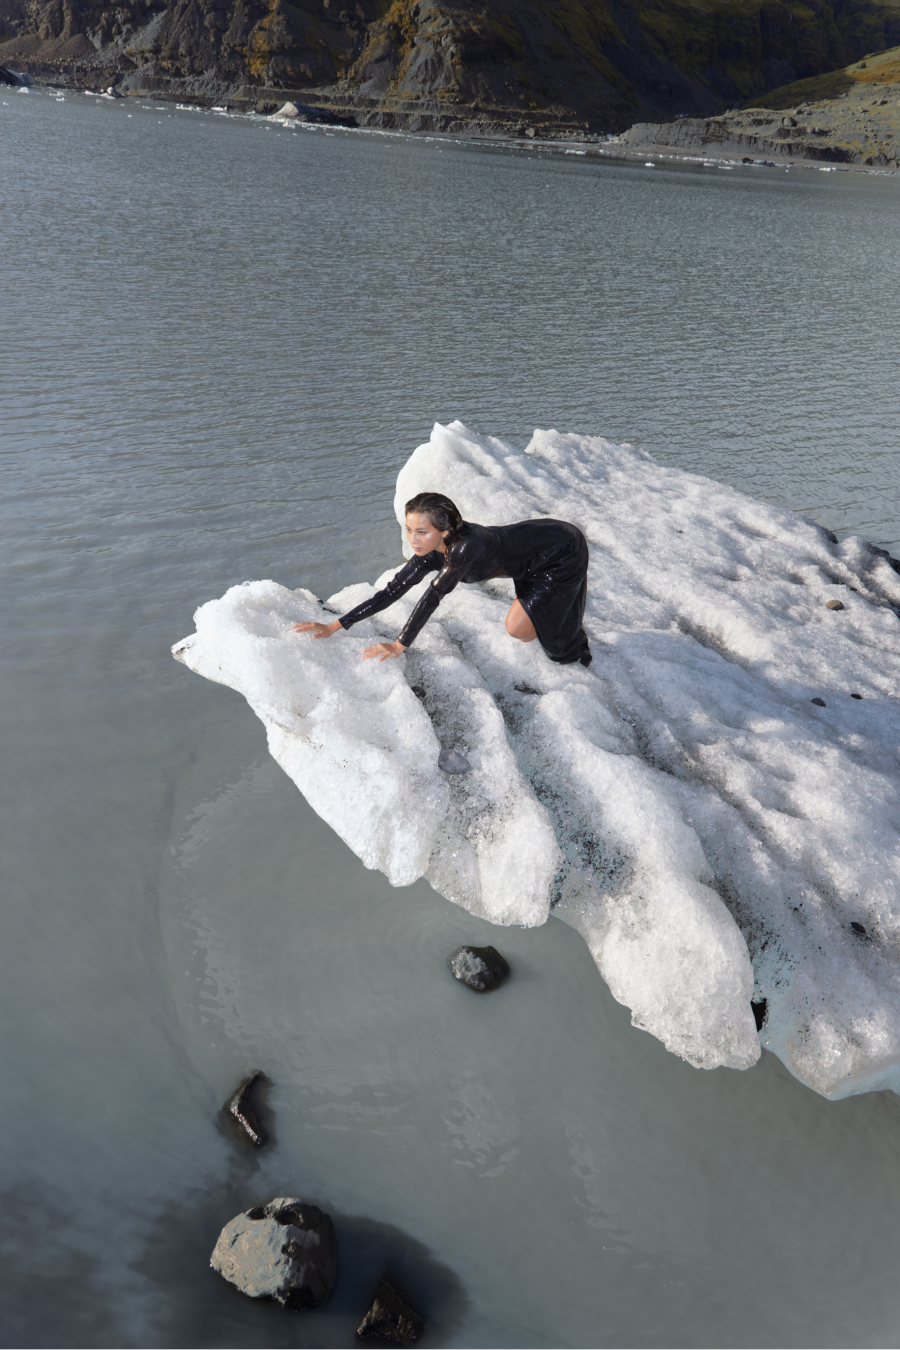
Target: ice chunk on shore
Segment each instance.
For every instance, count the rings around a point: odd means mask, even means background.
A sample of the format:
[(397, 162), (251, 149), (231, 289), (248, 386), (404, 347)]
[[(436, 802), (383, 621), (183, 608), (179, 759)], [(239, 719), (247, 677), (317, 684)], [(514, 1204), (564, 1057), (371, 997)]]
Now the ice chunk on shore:
[[(396, 508), (423, 489), (446, 492), (468, 518), (489, 525), (549, 515), (579, 524), (592, 547), (586, 625), (595, 655), (592, 668), (554, 666), (534, 644), (514, 643), (502, 624), (513, 590), (507, 579), (456, 588), (402, 662), (360, 663), (359, 649), (381, 636), (395, 637), (418, 595), (410, 594), (376, 619), (323, 643), (290, 634), (290, 623), (322, 614), (315, 597), (264, 582), (236, 588), (197, 611), (197, 633), (173, 650), (191, 669), (242, 690), (266, 726), (272, 752), (315, 807), (367, 864), (400, 885), (424, 874), (443, 895), (498, 923), (540, 924), (551, 910), (583, 932), (601, 972), (637, 1023), (695, 1065), (748, 1067), (767, 1044), (801, 1080), (830, 1097), (900, 1084), (900, 819), (897, 784), (900, 731), (900, 575), (887, 555), (855, 538), (841, 543), (813, 522), (601, 439), (537, 431), (525, 451), (454, 424), (436, 428), (399, 474)], [(436, 765), (442, 745), (462, 752), (474, 768), (448, 777)], [(331, 598), (329, 606), (342, 613), (372, 591), (362, 584)], [(750, 999), (767, 1008), (758, 1038)]]

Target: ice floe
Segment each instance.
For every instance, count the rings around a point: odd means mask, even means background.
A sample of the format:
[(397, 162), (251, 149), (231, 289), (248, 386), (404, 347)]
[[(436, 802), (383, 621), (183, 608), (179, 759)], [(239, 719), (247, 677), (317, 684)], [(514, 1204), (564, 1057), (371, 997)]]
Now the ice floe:
[[(368, 867), (379, 868), (398, 886), (424, 875), (441, 894), (498, 924), (537, 925), (554, 912), (581, 931), (605, 980), (637, 1024), (696, 1066), (749, 1068), (764, 1043), (802, 1080), (829, 1097), (900, 1084), (900, 815), (897, 790), (900, 735), (900, 577), (886, 554), (856, 538), (839, 541), (811, 521), (602, 439), (539, 430), (525, 449), (473, 434), (459, 422), (435, 430), (399, 473), (395, 509), (423, 489), (450, 494), (467, 518), (487, 525), (550, 515), (579, 524), (592, 547), (586, 627), (595, 653), (592, 668), (554, 666), (536, 644), (517, 644), (503, 628), (513, 586), (506, 578), (455, 589), (402, 660), (362, 663), (359, 653), (375, 639), (394, 638), (419, 595), (415, 590), (379, 616), (323, 642), (291, 633), (292, 623), (324, 615), (320, 599), (267, 581), (248, 582), (196, 611), (196, 633), (172, 648), (187, 667), (241, 691), (266, 726), (270, 751), (312, 804)], [(375, 589), (365, 582), (329, 598), (326, 610), (344, 613)], [(472, 770), (448, 776), (437, 765), (442, 747), (466, 756)], [(765, 1020), (758, 1035), (750, 1001)]]

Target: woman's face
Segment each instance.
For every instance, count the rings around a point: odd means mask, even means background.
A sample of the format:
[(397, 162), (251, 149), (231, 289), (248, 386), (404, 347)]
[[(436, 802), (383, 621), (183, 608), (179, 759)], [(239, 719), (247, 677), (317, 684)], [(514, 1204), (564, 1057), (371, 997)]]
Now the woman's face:
[(423, 556), (432, 551), (437, 550), (445, 553), (446, 549), (443, 535), (433, 524), (427, 515), (413, 512), (407, 515), (406, 524), (407, 536), (414, 553), (419, 556)]

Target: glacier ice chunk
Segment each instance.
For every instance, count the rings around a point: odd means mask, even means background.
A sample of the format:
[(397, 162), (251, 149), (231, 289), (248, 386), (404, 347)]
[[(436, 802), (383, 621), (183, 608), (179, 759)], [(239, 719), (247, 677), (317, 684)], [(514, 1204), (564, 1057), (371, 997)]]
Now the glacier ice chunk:
[[(592, 551), (585, 625), (595, 658), (591, 668), (554, 666), (536, 644), (515, 643), (502, 623), (514, 593), (508, 578), (455, 589), (401, 661), (362, 663), (361, 648), (399, 631), (421, 592), (325, 643), (290, 633), (291, 623), (323, 615), (317, 597), (267, 581), (236, 587), (196, 612), (196, 633), (172, 649), (191, 669), (240, 690), (265, 724), (271, 751), (318, 811), (362, 859), (399, 886), (423, 875), (445, 896), (495, 923), (541, 924), (553, 912), (583, 933), (602, 975), (635, 1022), (695, 1066), (748, 1068), (767, 1044), (803, 1082), (831, 1097), (900, 1084), (900, 816), (897, 787), (900, 738), (900, 574), (892, 558), (860, 539), (838, 540), (812, 521), (602, 439), (538, 430), (524, 450), (456, 424), (436, 428), (398, 474), (396, 512), (418, 491), (444, 491), (469, 519), (491, 525), (550, 515), (579, 525)], [(445, 775), (437, 766), (441, 746), (456, 748), (473, 766), (467, 774)], [(330, 598), (328, 607), (342, 613), (373, 592), (361, 583)], [(768, 1007), (758, 1034), (750, 999)]]

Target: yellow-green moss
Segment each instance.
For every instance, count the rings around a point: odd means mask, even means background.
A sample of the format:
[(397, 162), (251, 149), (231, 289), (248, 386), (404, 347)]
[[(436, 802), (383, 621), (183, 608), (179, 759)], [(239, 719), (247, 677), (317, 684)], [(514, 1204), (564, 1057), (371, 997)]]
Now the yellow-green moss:
[(900, 84), (900, 46), (866, 59), (864, 67), (858, 62), (826, 74), (791, 83), (771, 91), (754, 101), (755, 105), (765, 109), (778, 110), (794, 107), (800, 104), (832, 99), (866, 85), (878, 84), (891, 85)]
[(590, 64), (604, 80), (619, 92), (627, 95), (632, 92), (630, 83), (603, 53), (602, 44), (608, 41), (624, 41), (624, 37), (603, 0), (564, 0), (560, 3), (552, 0), (538, 0), (537, 7), (547, 22), (565, 37), (570, 45), (561, 54), (568, 57), (573, 48), (581, 58)]

